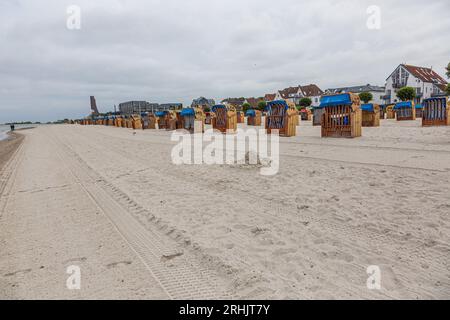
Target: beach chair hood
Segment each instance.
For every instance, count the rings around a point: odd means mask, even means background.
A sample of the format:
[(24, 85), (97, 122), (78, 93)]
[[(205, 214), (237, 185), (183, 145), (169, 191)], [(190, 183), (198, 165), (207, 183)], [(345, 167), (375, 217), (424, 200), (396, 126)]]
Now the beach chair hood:
[(413, 106), (413, 105), (412, 101), (405, 101), (397, 103), (396, 103), (394, 107), (394, 110), (396, 110), (404, 108), (412, 108)]
[(158, 117), (164, 117), (167, 113), (167, 111), (157, 111), (156, 113), (155, 111), (155, 116)]
[(266, 110), (270, 115), (273, 107), (276, 106), (284, 106), (284, 109), (285, 111), (289, 109), (289, 107), (285, 100), (275, 100), (277, 101), (272, 101), (268, 103), (267, 102)]
[(343, 94), (339, 94), (327, 96), (322, 97), (321, 101), (320, 108), (324, 108), (342, 105), (345, 105), (352, 106), (353, 111), (354, 111), (359, 108), (360, 108), (360, 100), (359, 96), (352, 93), (345, 93)]
[(185, 116), (195, 116), (195, 112), (193, 108), (185, 108), (181, 111), (180, 115), (184, 117)]
[(228, 108), (224, 105), (216, 105), (212, 107), (211, 110), (211, 111), (215, 113), (218, 109), (226, 109)]
[(363, 104), (361, 105), (361, 109), (362, 111), (373, 112), (380, 112), (380, 105), (371, 103), (369, 104)]
[(361, 110), (363, 111), (374, 112), (374, 105), (372, 104), (364, 104), (362, 105), (361, 106)]
[(256, 114), (255, 110), (251, 109), (250, 109), (248, 110), (247, 110), (245, 115), (248, 117), (255, 117), (256, 115)]

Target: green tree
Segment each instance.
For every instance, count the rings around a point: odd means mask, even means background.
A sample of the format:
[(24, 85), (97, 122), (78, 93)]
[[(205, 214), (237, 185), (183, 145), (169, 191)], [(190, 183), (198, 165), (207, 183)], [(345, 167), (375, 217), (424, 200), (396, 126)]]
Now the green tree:
[(399, 89), (397, 93), (397, 96), (400, 100), (405, 101), (413, 100), (416, 95), (416, 92), (414, 88), (410, 87), (404, 87), (400, 89)]
[(245, 103), (242, 105), (242, 109), (245, 114), (247, 110), (250, 109), (251, 109), (251, 105), (249, 103)]
[(264, 111), (267, 105), (266, 101), (260, 101), (258, 104), (258, 108), (260, 111)]
[(360, 99), (365, 103), (367, 103), (373, 99), (373, 97), (372, 93), (368, 92), (363, 92), (359, 94)]
[(450, 64), (449, 62), (446, 68), (447, 71), (446, 72), (447, 77), (450, 79)]
[(446, 91), (446, 95), (449, 96), (450, 96), (450, 82), (448, 85), (447, 83)]
[(306, 98), (302, 98), (299, 102), (299, 106), (305, 108), (310, 107), (312, 103), (312, 100), (310, 98), (304, 97)]

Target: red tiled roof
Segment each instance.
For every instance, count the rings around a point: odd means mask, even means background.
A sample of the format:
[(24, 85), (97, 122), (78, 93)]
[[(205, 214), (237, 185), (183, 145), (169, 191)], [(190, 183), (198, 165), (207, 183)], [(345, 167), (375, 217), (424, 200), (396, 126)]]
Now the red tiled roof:
[(425, 82), (427, 82), (439, 84), (446, 84), (447, 82), (440, 76), (434, 71), (431, 68), (421, 67), (409, 65), (404, 64), (403, 66), (413, 75), (421, 80)]
[(290, 87), (279, 91), (282, 98), (285, 99), (290, 98), (293, 94), (297, 95), (299, 92), (301, 96), (307, 97), (316, 96), (320, 96), (324, 93), (317, 85), (313, 84), (311, 84), (304, 86)]
[(276, 95), (277, 94), (266, 94), (264, 98), (265, 101), (268, 102), (273, 101), (275, 99)]
[(317, 85), (313, 84), (309, 84), (311, 85), (301, 86), (301, 88), (302, 92), (305, 97), (318, 96), (324, 95), (322, 94), (324, 93)]
[(296, 86), (298, 87), (292, 87), (286, 88), (282, 90), (279, 91), (280, 94), (283, 99), (287, 99), (290, 98), (291, 95), (296, 95), (298, 93), (300, 86)]
[(446, 92), (446, 90), (447, 84), (436, 84), (436, 85), (441, 91)]
[(245, 98), (241, 97), (242, 98), (229, 98), (222, 100), (222, 103), (226, 103), (230, 104), (234, 106), (243, 106), (241, 105), (245, 102)]
[(259, 103), (259, 102), (264, 101), (264, 98), (257, 98), (251, 97), (246, 99), (247, 103), (249, 103), (252, 108), (257, 108)]

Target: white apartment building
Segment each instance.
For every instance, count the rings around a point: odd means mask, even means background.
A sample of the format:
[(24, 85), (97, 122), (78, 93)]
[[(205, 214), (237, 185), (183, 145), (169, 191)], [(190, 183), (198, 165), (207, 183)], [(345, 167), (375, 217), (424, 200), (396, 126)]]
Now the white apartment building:
[(404, 64), (400, 64), (391, 74), (386, 80), (385, 95), (385, 99), (387, 104), (401, 101), (396, 95), (396, 92), (401, 88), (407, 86), (415, 88), (416, 92), (416, 96), (414, 100), (415, 104), (420, 103), (425, 99), (435, 96), (444, 94), (447, 83), (443, 78), (430, 68), (420, 67)]

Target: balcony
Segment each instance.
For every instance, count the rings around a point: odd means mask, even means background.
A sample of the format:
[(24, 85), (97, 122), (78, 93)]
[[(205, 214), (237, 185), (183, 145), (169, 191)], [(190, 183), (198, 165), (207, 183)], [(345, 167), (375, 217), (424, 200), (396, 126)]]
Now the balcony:
[(393, 88), (397, 89), (407, 86), (407, 83), (393, 83), (392, 86)]

